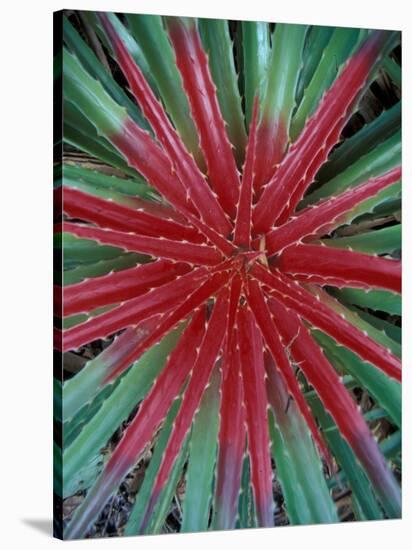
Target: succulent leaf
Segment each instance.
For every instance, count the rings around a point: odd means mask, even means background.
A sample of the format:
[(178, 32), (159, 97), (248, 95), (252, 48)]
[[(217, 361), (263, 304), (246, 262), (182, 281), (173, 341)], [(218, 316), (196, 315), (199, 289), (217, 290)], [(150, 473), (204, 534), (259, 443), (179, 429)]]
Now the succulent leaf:
[(200, 168), (204, 167), (204, 160), (199, 145), (199, 141), (193, 121), (190, 116), (189, 104), (183, 89), (181, 77), (175, 63), (175, 56), (160, 16), (152, 15), (139, 15), (127, 14), (126, 18), (128, 22), (131, 32), (140, 46), (150, 69), (150, 73), (155, 81), (163, 102), (183, 141), (194, 156)]
[(224, 121), (217, 98), (216, 89), (211, 76), (207, 58), (195, 23), (189, 19), (167, 18), (167, 25), (170, 38), (174, 47), (176, 58), (176, 62), (182, 77), (185, 90), (191, 107), (192, 115), (199, 133), (200, 142), (206, 161), (209, 176), (212, 186), (219, 198), (221, 205), (229, 215), (234, 216), (239, 193), (239, 177), (231, 145), (228, 138)]
[(244, 86), (246, 122), (249, 126), (252, 116), (253, 104), (256, 94), (262, 99), (266, 85), (267, 74), (271, 55), (270, 36), (269, 24), (265, 22), (243, 21), (241, 26), (242, 40), (244, 73)]
[(217, 440), (219, 425), (219, 402), (220, 370), (216, 366), (212, 374), (210, 385), (206, 390), (202, 399), (199, 410), (194, 419), (190, 438), (189, 449), (191, 459), (186, 472), (186, 489), (182, 509), (183, 517), (182, 532), (206, 531), (209, 521), (214, 471), (216, 462)]
[(295, 103), (295, 96), (299, 73), (302, 62), (302, 54), (307, 28), (303, 25), (286, 25), (278, 23), (272, 37), (272, 44), (270, 60), (268, 65), (265, 89), (262, 100), (262, 116), (260, 121), (257, 139), (257, 154), (254, 185), (256, 191), (266, 184), (276, 171), (277, 166), (282, 160), (289, 144), (290, 138), (290, 124)]
[(208, 59), (213, 80), (217, 88), (217, 93), (223, 118), (227, 125), (228, 137), (234, 147), (236, 160), (239, 167), (242, 165), (246, 142), (246, 135), (243, 114), (233, 53), (233, 46), (227, 22), (223, 20), (213, 19), (199, 19), (199, 30)]
[[(341, 488), (349, 497), (351, 517), (362, 520), (400, 517), (401, 419), (401, 124), (399, 32), (123, 14), (69, 11), (60, 19), (65, 41), (55, 61), (55, 89), (62, 89), (63, 132), (56, 140), (55, 152), (65, 157), (54, 169), (55, 325), (55, 501), (63, 500), (64, 538), (97, 536), (102, 522), (125, 535), (331, 522), (342, 518)], [(116, 513), (126, 486), (132, 512)], [(75, 494), (82, 500), (74, 512), (66, 513)]]
[(314, 387), (327, 411), (329, 411), (342, 434), (354, 451), (357, 457), (365, 469), (386, 512), (391, 517), (399, 517), (401, 506), (401, 496), (399, 487), (392, 473), (389, 469), (367, 425), (349, 394), (341, 383), (339, 378), (334, 370), (297, 316), (283, 307), (279, 301), (273, 301), (273, 306), (271, 310), (285, 337), (289, 339), (291, 352), (310, 383)]
[(269, 417), (272, 446), (272, 454), (277, 466), (278, 477), (284, 492), (288, 516), (293, 524), (332, 523), (337, 521), (336, 508), (326, 483), (320, 458), (314, 446), (304, 419), (295, 403), (290, 397), (280, 375), (271, 363), (270, 357), (266, 356), (267, 388), (268, 398), (274, 414)]

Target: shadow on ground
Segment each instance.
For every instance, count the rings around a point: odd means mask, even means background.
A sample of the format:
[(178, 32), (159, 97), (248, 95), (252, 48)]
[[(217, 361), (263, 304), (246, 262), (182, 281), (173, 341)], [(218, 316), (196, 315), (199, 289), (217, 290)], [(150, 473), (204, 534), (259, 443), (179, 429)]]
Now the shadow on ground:
[(32, 528), (40, 533), (49, 537), (52, 537), (53, 529), (53, 521), (50, 519), (22, 519), (22, 523)]

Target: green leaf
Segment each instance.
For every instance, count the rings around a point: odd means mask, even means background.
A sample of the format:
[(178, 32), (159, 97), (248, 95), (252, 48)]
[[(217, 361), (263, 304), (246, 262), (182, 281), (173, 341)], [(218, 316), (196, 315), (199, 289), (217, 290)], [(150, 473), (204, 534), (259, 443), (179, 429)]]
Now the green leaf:
[[(382, 331), (390, 338), (399, 344), (401, 344), (402, 334), (401, 328), (388, 321), (379, 318), (371, 314), (361, 310), (355, 306), (352, 306), (352, 309), (363, 319), (370, 324)], [(396, 353), (396, 355), (400, 356), (400, 350), (401, 352), (400, 346)]]
[[(55, 376), (53, 378), (53, 419), (58, 422), (62, 421), (62, 381)], [(61, 376), (61, 374), (58, 375)]]
[(213, 80), (217, 88), (217, 94), (223, 117), (227, 125), (228, 137), (235, 149), (235, 154), (238, 166), (242, 165), (246, 143), (246, 135), (240, 95), (239, 93), (238, 80), (235, 67), (233, 53), (233, 44), (229, 32), (228, 22), (224, 20), (210, 19), (199, 19), (198, 23), (204, 47), (209, 56), (209, 64)]
[(242, 53), (243, 61), (244, 90), (246, 111), (246, 123), (248, 127), (251, 119), (254, 97), (257, 92), (262, 99), (265, 90), (267, 73), (270, 59), (270, 39), (269, 24), (264, 22), (260, 22), (242, 21), (242, 43), (243, 49)]
[(239, 497), (239, 512), (238, 521), (236, 527), (239, 528), (248, 528), (257, 526), (257, 520), (252, 491), (250, 483), (250, 466), (248, 454), (245, 454), (242, 473), (241, 484), (241, 491)]
[(385, 455), (389, 459), (394, 459), (401, 451), (401, 446), (402, 434), (400, 429), (389, 436), (382, 442), (381, 442), (380, 446)]
[(356, 355), (348, 349), (338, 345), (327, 335), (317, 330), (312, 330), (312, 334), (323, 349), (331, 363), (341, 372), (349, 374), (360, 383), (361, 386), (367, 389), (376, 400), (382, 408), (386, 410), (395, 424), (399, 427), (401, 426), (401, 385), (396, 381), (390, 378), (371, 364), (363, 361)]
[(190, 438), (190, 434), (188, 434), (184, 442), (167, 481), (158, 499), (150, 520), (143, 534), (157, 534), (161, 533), (166, 519), (169, 512), (171, 503), (176, 490), (177, 485), (182, 475), (182, 471), (188, 455), (188, 446)]
[(127, 113), (126, 109), (118, 104), (107, 92), (103, 87), (100, 82), (93, 78), (84, 68), (76, 57), (67, 50), (63, 50), (64, 76), (63, 89), (65, 93), (65, 99), (73, 103), (77, 108), (95, 127), (98, 133), (106, 137), (121, 132), (124, 124), (127, 118)]
[(298, 79), (302, 62), (302, 54), (305, 38), (307, 31), (307, 27), (303, 25), (282, 24), (277, 23), (272, 38), (272, 52), (270, 62), (268, 68), (266, 86), (262, 107), (263, 117), (268, 124), (279, 121), (288, 135), (293, 110), (295, 106), (295, 96)]
[[(124, 254), (124, 250), (111, 246), (101, 245), (94, 241), (80, 238), (64, 232), (55, 236), (55, 248), (62, 248), (64, 251), (64, 269), (72, 269), (80, 264), (93, 264), (102, 260), (110, 260), (118, 257)], [(58, 241), (59, 237), (62, 238), (62, 245), (60, 245)]]
[(388, 55), (384, 60), (382, 66), (383, 69), (392, 80), (397, 87), (401, 90), (401, 67)]
[(60, 497), (62, 497), (62, 452), (60, 447), (54, 440), (53, 445), (53, 492)]
[(189, 447), (189, 460), (186, 475), (186, 490), (183, 505), (183, 519), (181, 532), (193, 532), (206, 531), (209, 523), (210, 507), (212, 496), (212, 488), (216, 459), (219, 423), (219, 408), (220, 396), (219, 392), (220, 382), (220, 371), (215, 369), (211, 378), (211, 382), (202, 399), (199, 411), (194, 419)]
[[(63, 38), (65, 43), (76, 56), (89, 75), (100, 82), (117, 105), (123, 106), (138, 125), (147, 129), (148, 125), (141, 113), (136, 104), (132, 102), (125, 92), (108, 72), (93, 52), (79, 35), (66, 17), (63, 17)], [(66, 57), (64, 60), (64, 73), (66, 70)]]
[[(114, 13), (108, 13), (106, 14), (117, 33), (120, 37), (136, 63), (139, 67), (154, 92), (158, 95), (157, 87), (149, 66), (141, 48), (132, 35), (130, 31)], [(107, 36), (96, 14), (92, 12), (92, 16), (90, 23), (98, 35), (108, 51), (111, 52), (113, 59), (117, 59), (110, 40), (108, 40)]]
[(401, 239), (402, 227), (400, 223), (396, 225), (364, 233), (360, 233), (352, 236), (344, 237), (340, 237), (329, 239), (325, 239), (322, 241), (325, 245), (340, 248), (345, 248), (369, 254), (390, 254), (401, 248)]
[[(389, 337), (383, 329), (374, 325), (364, 318), (359, 315), (359, 310), (347, 304), (344, 304), (337, 300), (332, 298), (328, 293), (316, 287), (312, 286), (310, 289), (314, 294), (319, 296), (320, 301), (344, 317), (347, 321), (360, 330), (364, 332), (371, 338), (390, 350), (394, 354), (399, 357), (401, 356), (401, 347), (398, 342)], [(336, 289), (329, 288), (329, 293), (336, 297)]]
[[(83, 428), (95, 415), (101, 407), (106, 399), (110, 396), (117, 387), (121, 377), (120, 377), (112, 384), (106, 385), (97, 395), (78, 410), (71, 418), (71, 419), (64, 422), (64, 449), (70, 446)], [(66, 417), (70, 416), (66, 410)]]
[(113, 309), (113, 308), (119, 304), (110, 304), (110, 305), (102, 307), (97, 308), (86, 314), (78, 314), (62, 318), (62, 329), (66, 330), (84, 322), (90, 319)]
[(402, 315), (401, 296), (389, 291), (379, 290), (374, 290), (366, 291), (361, 289), (349, 288), (337, 290), (332, 291), (339, 300), (378, 311), (383, 311), (395, 315)]
[(83, 265), (83, 264), (63, 272), (63, 285), (70, 285), (80, 282), (85, 279), (104, 275), (109, 273), (112, 271), (118, 271), (129, 268), (148, 261), (149, 257), (127, 252), (126, 254), (122, 254), (112, 259), (103, 260), (88, 264)]
[(335, 28), (331, 37), (323, 51), (322, 56), (310, 82), (304, 91), (300, 104), (293, 117), (291, 128), (291, 135), (292, 141), (296, 139), (300, 133), (307, 119), (316, 109), (324, 92), (329, 88), (337, 76), (342, 66), (353, 51), (359, 37), (359, 29), (345, 28)]
[(161, 17), (156, 15), (139, 15), (127, 14), (126, 18), (132, 35), (141, 49), (146, 60), (151, 74), (156, 84), (163, 102), (183, 141), (194, 156), (198, 163), (203, 164), (202, 156), (199, 146), (197, 133), (190, 112), (188, 100), (184, 92), (181, 77), (176, 65), (174, 52), (163, 25)]
[(316, 398), (309, 401), (314, 413), (318, 420), (328, 444), (336, 459), (345, 473), (350, 484), (352, 490), (364, 515), (368, 520), (383, 519), (383, 515), (367, 477), (364, 471), (347, 442), (342, 438), (337, 428), (331, 429), (336, 426), (331, 418), (326, 412), (318, 398)]
[(107, 156), (101, 160), (108, 160), (113, 159), (114, 163), (119, 163), (123, 166), (127, 167), (127, 165), (117, 151), (104, 136), (98, 134), (95, 127), (88, 120), (79, 110), (74, 104), (67, 100), (64, 100), (63, 109), (63, 120), (65, 128), (69, 130), (72, 133), (77, 135), (79, 132), (83, 137), (83, 139), (90, 139), (92, 143), (90, 146), (96, 148), (100, 146), (103, 152)]
[(400, 129), (401, 121), (401, 100), (392, 107), (385, 111), (377, 117), (370, 123), (365, 125), (354, 135), (346, 139), (337, 148), (333, 150), (327, 162), (321, 169), (317, 175), (316, 179), (320, 182), (326, 182), (342, 172), (348, 167), (357, 161), (360, 157), (373, 150), (380, 143), (387, 139)]
[(171, 432), (173, 427), (173, 423), (179, 409), (181, 402), (180, 398), (174, 402), (162, 427), (157, 441), (154, 447), (153, 453), (145, 473), (143, 482), (138, 492), (125, 529), (125, 536), (133, 536), (139, 533), (146, 508), (148, 502), (155, 483), (156, 478), (168, 441)]
[(303, 54), (303, 60), (301, 72), (299, 78), (296, 95), (296, 99), (297, 105), (299, 105), (305, 90), (309, 84), (320, 61), (325, 47), (329, 41), (334, 29), (333, 27), (321, 26), (311, 26), (307, 34)]
[(142, 180), (134, 168), (129, 167), (125, 160), (117, 150), (105, 137), (97, 132), (96, 128), (75, 105), (65, 98), (63, 106), (63, 119), (64, 125), (63, 138), (65, 142), (83, 151), (107, 164), (116, 168), (135, 179)]
[[(398, 430), (379, 443), (379, 446), (386, 459), (394, 461), (396, 460), (401, 451), (401, 431)], [(333, 489), (343, 484), (347, 483), (346, 473), (342, 470), (329, 480), (328, 484), (330, 489)], [(385, 418), (386, 414), (382, 409), (372, 409), (364, 414), (365, 420), (370, 421)], [(335, 425), (328, 428), (328, 432), (334, 431), (338, 431), (338, 429)]]
[(342, 217), (341, 224), (346, 224), (355, 221), (358, 223), (367, 219), (373, 218), (377, 218), (388, 215), (400, 210), (401, 180), (384, 189), (375, 196), (363, 202), (346, 215)]
[[(64, 480), (64, 487), (69, 487), (69, 484), (81, 467), (87, 465), (99, 452), (117, 428), (129, 415), (133, 409), (146, 395), (164, 365), (169, 354), (174, 347), (181, 332), (181, 328), (166, 336), (160, 343), (149, 350), (133, 365), (122, 379), (113, 393), (108, 397), (92, 419), (86, 424), (72, 444), (65, 450), (63, 458)], [(77, 389), (83, 391), (83, 386), (80, 387), (78, 381), (73, 383), (73, 393)], [(90, 377), (94, 378), (95, 374), (92, 370)]]
[(156, 199), (157, 195), (143, 180), (139, 181), (135, 179), (123, 179), (112, 176), (106, 175), (97, 171), (82, 168), (72, 165), (65, 164), (63, 168), (63, 176), (62, 181), (65, 185), (108, 200), (112, 200), (116, 202), (132, 208), (136, 208), (136, 203), (131, 196), (135, 197), (139, 197), (149, 201)]
[(338, 521), (336, 508), (328, 488), (323, 472), (322, 462), (312, 440), (310, 432), (295, 403), (289, 400), (288, 392), (280, 376), (276, 372), (276, 391), (269, 397), (274, 413), (269, 415), (269, 425), (272, 443), (272, 450), (273, 458), (276, 464), (276, 474), (280, 482), (285, 500), (287, 513), (292, 524), (333, 523)]
[(315, 191), (313, 192), (301, 202), (300, 207), (315, 203), (322, 198), (334, 196), (359, 183), (363, 182), (372, 177), (379, 176), (401, 164), (401, 134), (398, 132), (393, 136), (376, 146), (373, 150), (361, 157), (342, 172), (334, 177)]
[[(376, 218), (380, 217), (389, 216), (399, 217), (401, 212), (402, 202), (400, 196), (400, 186), (398, 186), (399, 190), (397, 194), (398, 198), (390, 198), (379, 204), (374, 208), (372, 218), (376, 219)], [(371, 216), (367, 215), (360, 219), (370, 219)]]
[(138, 173), (133, 169), (128, 167), (124, 160), (116, 153), (106, 148), (102, 143), (94, 127), (90, 125), (91, 127), (89, 135), (84, 134), (74, 126), (66, 122), (64, 128), (64, 142), (111, 166), (117, 168), (126, 174), (134, 177)]
[[(83, 464), (78, 467), (70, 479), (64, 479), (64, 490), (62, 496), (66, 498), (80, 491), (89, 489), (94, 484), (96, 480), (102, 472), (108, 458), (106, 455), (102, 455), (96, 454)], [(64, 464), (62, 470), (64, 472)]]

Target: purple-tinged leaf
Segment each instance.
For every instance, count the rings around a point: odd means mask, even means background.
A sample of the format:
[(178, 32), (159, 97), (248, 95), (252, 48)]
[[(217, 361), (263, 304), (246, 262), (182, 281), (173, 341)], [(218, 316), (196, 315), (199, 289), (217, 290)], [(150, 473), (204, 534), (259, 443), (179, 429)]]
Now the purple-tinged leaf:
[(234, 328), (240, 295), (242, 282), (241, 277), (235, 276), (232, 280), (230, 294), (227, 329), (224, 344), (224, 350), (222, 362), (222, 392), (220, 408), (220, 427), (218, 445), (218, 454), (216, 472), (216, 483), (213, 523), (215, 529), (231, 529), (235, 527), (242, 469), (243, 457), (245, 449), (246, 439), (245, 412), (243, 404), (243, 392), (237, 334)]
[(245, 410), (243, 404), (243, 391), (240, 364), (240, 355), (237, 346), (237, 338), (235, 334), (231, 338), (234, 348), (231, 354), (224, 353), (222, 373), (222, 392), (220, 412), (220, 427), (218, 443), (218, 455), (217, 462), (213, 525), (215, 529), (231, 529), (235, 528), (241, 479), (243, 459), (246, 445), (246, 425)]
[(189, 375), (197, 355), (197, 348), (201, 343), (206, 325), (205, 308), (202, 308), (186, 329), (175, 349), (171, 354), (167, 364), (160, 374), (141, 406), (138, 413), (128, 427), (106, 466), (104, 471), (83, 502), (76, 512), (65, 534), (68, 539), (78, 538), (85, 535), (89, 526), (130, 469), (138, 462), (139, 458), (146, 447), (151, 441), (157, 428), (165, 417), (174, 399), (178, 397), (184, 382)]
[(269, 527), (274, 525), (274, 517), (272, 487), (272, 471), (268, 422), (268, 405), (265, 382), (265, 370), (263, 356), (263, 343), (261, 333), (258, 329), (253, 315), (247, 305), (239, 307), (238, 316), (240, 356), (247, 427), (248, 448), (251, 468), (251, 483), (254, 496), (259, 527)]
[(218, 296), (195, 362), (192, 371), (192, 375), (183, 397), (182, 403), (173, 428), (158, 474), (142, 523), (141, 532), (144, 532), (145, 527), (150, 518), (159, 496), (166, 482), (181, 447), (190, 428), (194, 414), (199, 406), (202, 396), (207, 386), (213, 368), (218, 358), (227, 325), (229, 300), (229, 288), (224, 288)]
[(322, 351), (310, 335), (308, 331), (296, 313), (285, 308), (279, 300), (271, 299), (271, 310), (278, 327), (287, 341), (294, 359), (299, 365), (310, 384), (314, 387), (325, 407), (336, 423), (342, 435), (347, 441), (364, 467), (389, 517), (398, 518), (401, 514), (401, 496), (398, 484), (393, 474), (389, 469), (379, 448), (359, 410), (334, 369), (327, 360)]
[(300, 389), (298, 382), (291, 367), (290, 360), (287, 354), (287, 348), (282, 341), (280, 334), (272, 318), (263, 292), (259, 284), (256, 280), (250, 279), (247, 286), (247, 299), (264, 339), (267, 347), (274, 360), (274, 364), (283, 378), (289, 394), (295, 401), (310, 430), (315, 441), (319, 449), (327, 462), (331, 464), (330, 456), (327, 448), (317, 428), (316, 423)]

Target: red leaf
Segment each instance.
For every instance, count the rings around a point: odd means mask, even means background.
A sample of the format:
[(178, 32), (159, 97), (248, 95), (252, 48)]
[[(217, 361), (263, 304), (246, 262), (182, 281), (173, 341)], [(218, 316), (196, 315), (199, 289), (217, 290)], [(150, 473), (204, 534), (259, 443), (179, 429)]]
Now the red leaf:
[(180, 277), (173, 281), (146, 293), (145, 295), (136, 297), (113, 309), (63, 332), (63, 351), (74, 349), (94, 340), (104, 338), (129, 326), (135, 326), (141, 321), (158, 314), (164, 314), (174, 308), (208, 276), (207, 268), (200, 268)]
[(64, 287), (63, 315), (67, 316), (79, 313), (87, 313), (99, 307), (123, 302), (143, 294), (156, 287), (171, 281), (177, 276), (188, 272), (191, 268), (186, 264), (179, 264), (164, 260), (159, 260), (155, 262), (137, 266), (132, 268), (85, 280), (79, 283)]
[(341, 344), (349, 348), (363, 359), (371, 363), (396, 380), (401, 381), (401, 363), (392, 353), (355, 327), (334, 311), (317, 300), (314, 296), (282, 274), (277, 270), (273, 273), (255, 263), (251, 272), (253, 276), (270, 289), (272, 295), (278, 299), (286, 306), (296, 312), (314, 326), (324, 331)]
[(257, 142), (256, 155), (257, 159), (256, 166), (256, 173), (253, 182), (256, 196), (259, 197), (264, 184), (268, 183), (273, 176), (285, 154), (289, 139), (288, 128), (283, 118), (280, 116), (275, 120), (266, 118), (264, 115), (257, 129)]
[(304, 177), (300, 181), (293, 192), (288, 202), (283, 209), (276, 223), (277, 225), (281, 225), (287, 221), (295, 211), (300, 201), (304, 195), (308, 186), (308, 182), (314, 181), (315, 177), (319, 170), (319, 166), (324, 164), (327, 159), (327, 155), (326, 151), (329, 151), (339, 140), (341, 132), (341, 125), (339, 122), (333, 131), (328, 136), (326, 140), (325, 148), (320, 150), (311, 162), (311, 163), (308, 167)]
[(389, 506), (384, 508), (390, 517), (400, 517), (401, 511), (401, 499), (399, 487), (392, 473), (388, 468), (383, 456), (366, 423), (350, 395), (340, 380), (336, 372), (325, 357), (321, 349), (314, 341), (303, 324), (295, 313), (285, 308), (279, 300), (271, 299), (271, 310), (279, 329), (289, 343), (290, 350), (295, 360), (299, 365), (310, 384), (314, 387), (325, 407), (335, 421), (342, 435), (353, 449), (372, 482), (381, 501)]
[[(231, 274), (226, 271), (217, 271), (216, 273), (210, 272), (210, 276), (203, 283), (199, 288), (192, 293), (189, 292), (189, 297), (168, 315), (161, 320), (148, 337), (139, 344), (125, 359), (123, 364), (117, 368), (123, 369), (125, 364), (130, 364), (145, 351), (155, 344), (181, 321), (186, 318), (209, 298), (228, 282)], [(115, 378), (119, 372), (115, 371), (110, 378)]]
[(265, 382), (265, 371), (263, 357), (263, 343), (260, 331), (257, 328), (254, 317), (248, 307), (240, 306), (238, 314), (240, 357), (242, 370), (243, 390), (246, 412), (248, 445), (251, 469), (251, 483), (254, 495), (259, 528), (273, 526), (274, 520), (273, 514), (272, 471), (267, 411), (268, 407)]
[(222, 365), (222, 397), (220, 405), (220, 415), (221, 419), (219, 435), (218, 454), (216, 472), (216, 492), (214, 508), (214, 524), (216, 529), (234, 528), (237, 513), (237, 509), (246, 433), (243, 402), (242, 396), (243, 392), (240, 374), (240, 359), (234, 325), (242, 286), (242, 280), (240, 276), (235, 276), (232, 280), (230, 291), (228, 319), (224, 345)]
[[(396, 182), (401, 178), (401, 168), (395, 168), (382, 176), (370, 179), (366, 182), (348, 190), (335, 197), (327, 199), (316, 205), (307, 207), (296, 216), (292, 218), (283, 225), (274, 228), (266, 236), (267, 255), (270, 256), (288, 246), (308, 236), (321, 235), (331, 231), (334, 227), (338, 226), (343, 215), (367, 199), (374, 196), (382, 190)], [(259, 241), (257, 240), (253, 243), (257, 246)]]
[(275, 266), (285, 273), (293, 274), (293, 278), (308, 282), (315, 282), (324, 285), (331, 285), (341, 287), (378, 288), (391, 290), (397, 293), (401, 293), (401, 262), (343, 249), (330, 248), (320, 245), (303, 244), (289, 247), (284, 250), (276, 260)]
[(186, 390), (168, 442), (146, 510), (141, 526), (140, 532), (144, 532), (158, 498), (165, 484), (191, 425), (195, 413), (200, 403), (203, 394), (206, 388), (213, 368), (218, 358), (226, 328), (228, 315), (228, 304), (229, 292), (226, 287), (218, 296), (195, 362), (193, 366), (192, 375)]
[(237, 339), (234, 328), (229, 329), (230, 317), (229, 313), (226, 343), (230, 337), (232, 344), (230, 351), (224, 354), (222, 374), (222, 396), (220, 410), (220, 427), (218, 445), (218, 453), (216, 471), (216, 493), (214, 507), (214, 529), (234, 529), (236, 521), (242, 469), (246, 440), (245, 410), (243, 404), (243, 391), (240, 367), (240, 355), (237, 346)]
[(128, 162), (129, 166), (134, 168), (172, 205), (180, 212), (184, 214), (188, 211), (195, 213), (196, 211), (193, 205), (188, 200), (185, 189), (177, 177), (170, 161), (162, 149), (156, 144), (148, 133), (140, 128), (132, 119), (127, 118), (122, 128), (121, 132), (109, 136), (110, 140)]
[(231, 226), (215, 196), (202, 175), (193, 158), (189, 153), (167, 116), (162, 106), (155, 96), (140, 69), (136, 64), (110, 22), (106, 14), (100, 14), (101, 21), (114, 47), (119, 64), (130, 85), (132, 91), (160, 142), (169, 156), (176, 170), (177, 175), (184, 186), (190, 198), (195, 205), (203, 222), (224, 235), (228, 235), (231, 230)]
[[(155, 146), (150, 140), (150, 136), (139, 128), (132, 120), (128, 119), (125, 124), (121, 133), (111, 137), (111, 141), (115, 144), (128, 160), (130, 165), (139, 170), (147, 179), (152, 186), (179, 212), (183, 214), (196, 227), (210, 239), (224, 254), (229, 255), (233, 249), (233, 245), (222, 236), (198, 218), (196, 210), (188, 200), (187, 193), (175, 174), (174, 169), (162, 150), (153, 154), (145, 149)], [(155, 158), (162, 153), (163, 157)], [(158, 163), (153, 167), (150, 163)]]
[[(298, 202), (311, 182), (314, 175), (325, 161), (339, 134), (339, 130), (343, 129), (351, 113), (351, 109), (363, 90), (368, 77), (382, 53), (382, 47), (387, 38), (387, 33), (383, 31), (375, 31), (349, 60), (344, 68), (324, 96), (313, 116), (309, 118), (304, 128), (299, 136), (289, 149), (287, 154), (272, 178), (266, 186), (254, 211), (253, 221), (256, 233), (260, 234), (268, 231), (275, 223), (299, 186), (300, 192), (300, 197), (294, 196), (294, 203)], [(335, 139), (329, 140), (331, 133)]]
[(82, 238), (94, 240), (100, 243), (117, 247), (127, 251), (143, 253), (156, 257), (165, 258), (197, 265), (215, 265), (222, 260), (222, 256), (216, 249), (206, 245), (195, 244), (167, 239), (144, 236), (117, 231), (99, 228), (85, 225), (66, 222), (63, 225), (63, 231), (68, 232)]
[(82, 220), (93, 223), (103, 228), (157, 237), (162, 237), (174, 240), (187, 241), (195, 243), (204, 242), (204, 238), (197, 229), (172, 220), (160, 217), (157, 212), (155, 214), (150, 212), (150, 207), (131, 208), (84, 192), (70, 187), (64, 187), (64, 194), (63, 211), (72, 218)]
[(190, 21), (183, 21), (178, 18), (174, 17), (166, 19), (170, 37), (175, 50), (177, 66), (182, 76), (184, 88), (188, 97), (194, 121), (199, 132), (200, 142), (207, 163), (209, 179), (225, 211), (234, 219), (236, 213), (236, 206), (239, 196), (239, 177), (231, 145), (228, 139), (224, 121), (220, 109), (216, 93), (216, 89), (211, 77), (206, 56), (195, 24)]
[(275, 365), (286, 385), (288, 392), (295, 401), (310, 430), (315, 441), (318, 447), (326, 461), (331, 465), (331, 459), (327, 448), (320, 434), (312, 414), (303, 396), (287, 355), (287, 348), (282, 341), (277, 327), (274, 323), (263, 293), (257, 281), (250, 279), (247, 286), (247, 299), (269, 350), (274, 360)]
[(113, 493), (131, 468), (136, 464), (145, 448), (151, 441), (157, 428), (165, 417), (173, 401), (179, 394), (183, 384), (189, 374), (197, 355), (197, 348), (201, 343), (205, 330), (206, 322), (204, 307), (195, 316), (184, 332), (176, 347), (170, 355), (166, 366), (160, 374), (149, 393), (142, 403), (138, 413), (129, 425), (106, 466), (105, 470), (89, 492), (86, 498), (77, 510), (65, 534), (67, 538), (79, 538), (84, 536), (90, 524)]
[(249, 138), (241, 185), (240, 197), (237, 209), (237, 214), (235, 226), (234, 239), (234, 244), (250, 247), (251, 231), (252, 202), (253, 194), (253, 184), (256, 148), (256, 131), (259, 108), (258, 96), (256, 96), (254, 103), (252, 118), (250, 126)]

